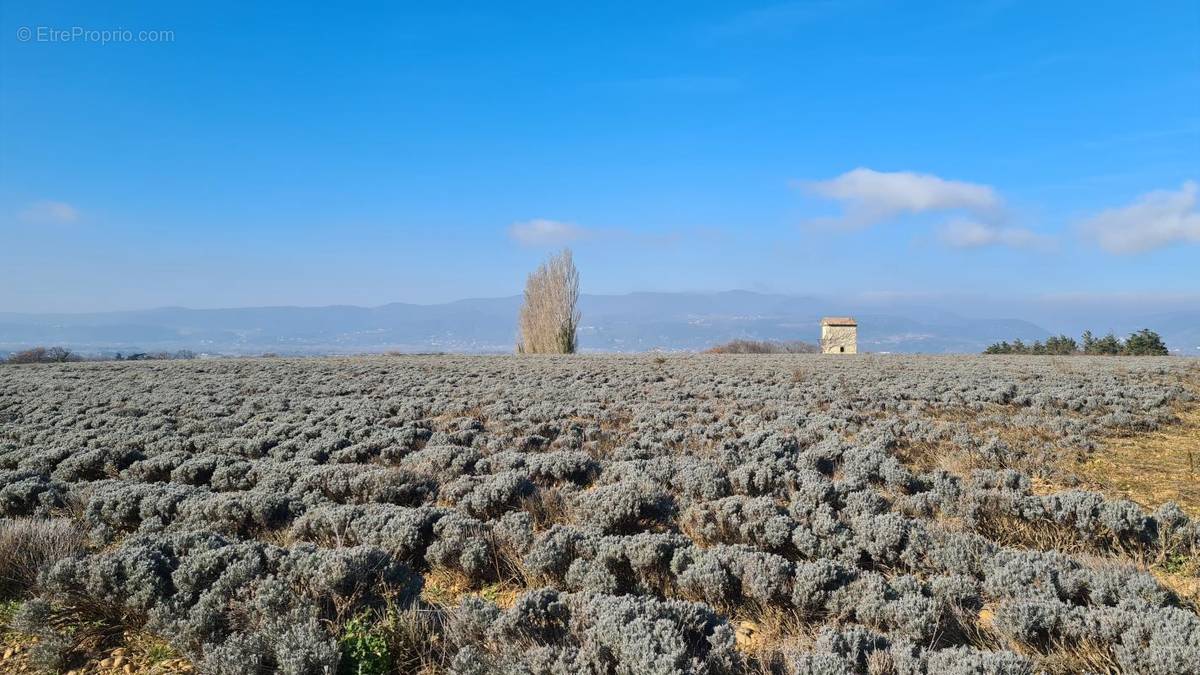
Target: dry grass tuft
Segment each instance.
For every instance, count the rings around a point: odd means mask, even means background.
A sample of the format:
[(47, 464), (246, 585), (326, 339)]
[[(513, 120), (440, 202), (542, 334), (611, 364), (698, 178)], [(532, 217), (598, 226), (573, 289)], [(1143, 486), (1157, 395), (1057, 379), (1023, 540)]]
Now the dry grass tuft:
[(782, 611), (778, 609), (760, 609), (749, 611), (745, 607), (728, 618), (735, 631), (735, 644), (737, 651), (747, 660), (748, 672), (767, 673), (788, 673), (795, 655), (812, 648), (815, 638), (815, 630), (813, 626), (803, 621), (793, 612)]
[(504, 581), (481, 585), (473, 583), (466, 575), (459, 571), (440, 568), (431, 569), (424, 577), (424, 584), (420, 600), (431, 605), (441, 607), (455, 607), (466, 597), (479, 597), (495, 604), (502, 609), (510, 608), (518, 597), (528, 589), (517, 583), (510, 581)]
[[(140, 631), (118, 632), (91, 624), (72, 624), (62, 617), (57, 616), (52, 619), (61, 633), (70, 635), (74, 644), (71, 656), (64, 668), (67, 675), (184, 675), (196, 672), (192, 662), (180, 655), (163, 637)], [(33, 653), (40, 641), (38, 637), (17, 632), (4, 620), (0, 620), (0, 673), (30, 673), (38, 670)], [(17, 603), (11, 603), (11, 607), (15, 609)]]
[(1016, 648), (1015, 651), (1024, 652), (1035, 660), (1041, 672), (1057, 675), (1073, 675), (1079, 673), (1118, 673), (1122, 671), (1109, 645), (1090, 640), (1068, 643), (1054, 642), (1046, 653), (1042, 654)]
[(1130, 545), (1112, 538), (1095, 538), (1079, 532), (1073, 528), (1045, 520), (1027, 520), (1009, 514), (984, 512), (977, 516), (976, 532), (1004, 546), (1063, 552), (1077, 555), (1112, 554), (1127, 556), (1131, 561), (1140, 561), (1145, 557), (1143, 548), (1139, 545)]
[(390, 613), (383, 627), (382, 634), (387, 643), (393, 672), (423, 675), (446, 671), (449, 654), (449, 647), (445, 635), (446, 614), (439, 608), (410, 608)]
[(1173, 557), (1161, 562), (1150, 570), (1161, 584), (1175, 593), (1196, 612), (1200, 614), (1200, 553), (1189, 557), (1181, 556)]
[(545, 530), (556, 524), (566, 523), (570, 520), (568, 503), (561, 491), (555, 487), (537, 489), (532, 495), (522, 498), (520, 508), (531, 515), (538, 530)]
[(39, 573), (58, 561), (82, 553), (85, 547), (85, 533), (69, 519), (15, 518), (0, 520), (0, 599), (31, 595), (36, 591)]

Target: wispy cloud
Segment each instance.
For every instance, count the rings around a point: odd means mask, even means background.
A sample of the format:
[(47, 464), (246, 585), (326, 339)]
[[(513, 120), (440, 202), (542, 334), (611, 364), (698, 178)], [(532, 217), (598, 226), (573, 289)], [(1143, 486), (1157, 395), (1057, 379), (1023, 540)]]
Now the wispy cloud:
[(22, 221), (34, 224), (68, 224), (78, 221), (80, 214), (77, 208), (65, 202), (45, 200), (32, 203), (18, 214)]
[(1188, 180), (1177, 191), (1161, 190), (1141, 195), (1133, 204), (1104, 211), (1080, 224), (1080, 230), (1107, 251), (1120, 254), (1139, 253), (1182, 242), (1200, 242), (1200, 214), (1197, 210), (1198, 183)]
[(590, 238), (596, 234), (593, 230), (572, 223), (547, 219), (534, 219), (511, 224), (508, 231), (511, 239), (524, 246), (561, 246), (580, 240)]
[(940, 239), (952, 248), (967, 249), (995, 246), (1006, 246), (1016, 248), (1049, 248), (1053, 240), (1026, 228), (1001, 226), (965, 219), (954, 219), (943, 225), (940, 231)]
[(900, 215), (953, 211), (965, 211), (987, 221), (993, 221), (1002, 209), (1002, 201), (993, 188), (987, 185), (944, 179), (933, 175), (908, 172), (881, 172), (866, 168), (857, 168), (830, 180), (800, 183), (801, 187), (811, 193), (841, 203), (844, 211), (840, 218), (827, 219), (820, 222), (848, 228), (859, 228), (878, 223)]

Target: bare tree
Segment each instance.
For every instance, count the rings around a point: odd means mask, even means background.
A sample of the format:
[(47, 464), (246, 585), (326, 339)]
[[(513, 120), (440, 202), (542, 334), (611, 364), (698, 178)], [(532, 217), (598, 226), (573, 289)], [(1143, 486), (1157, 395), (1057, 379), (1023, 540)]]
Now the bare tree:
[(565, 248), (561, 253), (550, 258), (528, 277), (524, 295), (524, 303), (520, 310), (519, 319), (520, 336), (517, 348), (518, 353), (534, 354), (555, 353), (562, 354), (575, 352), (577, 348), (577, 330), (580, 320), (580, 314), (577, 307), (579, 295), (579, 274), (573, 262), (571, 251)]
[(8, 359), (8, 363), (17, 364), (40, 363), (58, 363), (78, 361), (83, 359), (64, 347), (55, 347), (47, 348), (39, 346), (11, 354)]

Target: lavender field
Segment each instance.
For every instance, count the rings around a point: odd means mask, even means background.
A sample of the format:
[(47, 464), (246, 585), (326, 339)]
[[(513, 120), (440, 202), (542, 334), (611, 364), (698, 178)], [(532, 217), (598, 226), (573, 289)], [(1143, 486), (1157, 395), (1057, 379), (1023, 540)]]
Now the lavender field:
[(1200, 523), (1175, 503), (1141, 505), (1085, 488), (1071, 466), (1103, 450), (1105, 439), (1169, 429), (1197, 400), (1197, 368), (1182, 358), (700, 356), (655, 357), (390, 357), (230, 360), (9, 366), (0, 370), (0, 595), (7, 663), (45, 672), (106, 672), (127, 665), (142, 672), (265, 673), (737, 673), (1008, 674), (1046, 672), (1186, 674), (1200, 665), (1200, 616), (1185, 583), (1200, 571)]

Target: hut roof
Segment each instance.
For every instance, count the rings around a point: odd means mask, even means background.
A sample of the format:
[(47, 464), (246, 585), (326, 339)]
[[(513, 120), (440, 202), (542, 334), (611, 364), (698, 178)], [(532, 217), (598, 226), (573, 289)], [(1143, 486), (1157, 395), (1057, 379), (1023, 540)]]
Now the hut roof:
[(821, 321), (821, 326), (844, 326), (855, 327), (858, 325), (853, 317), (824, 317)]

